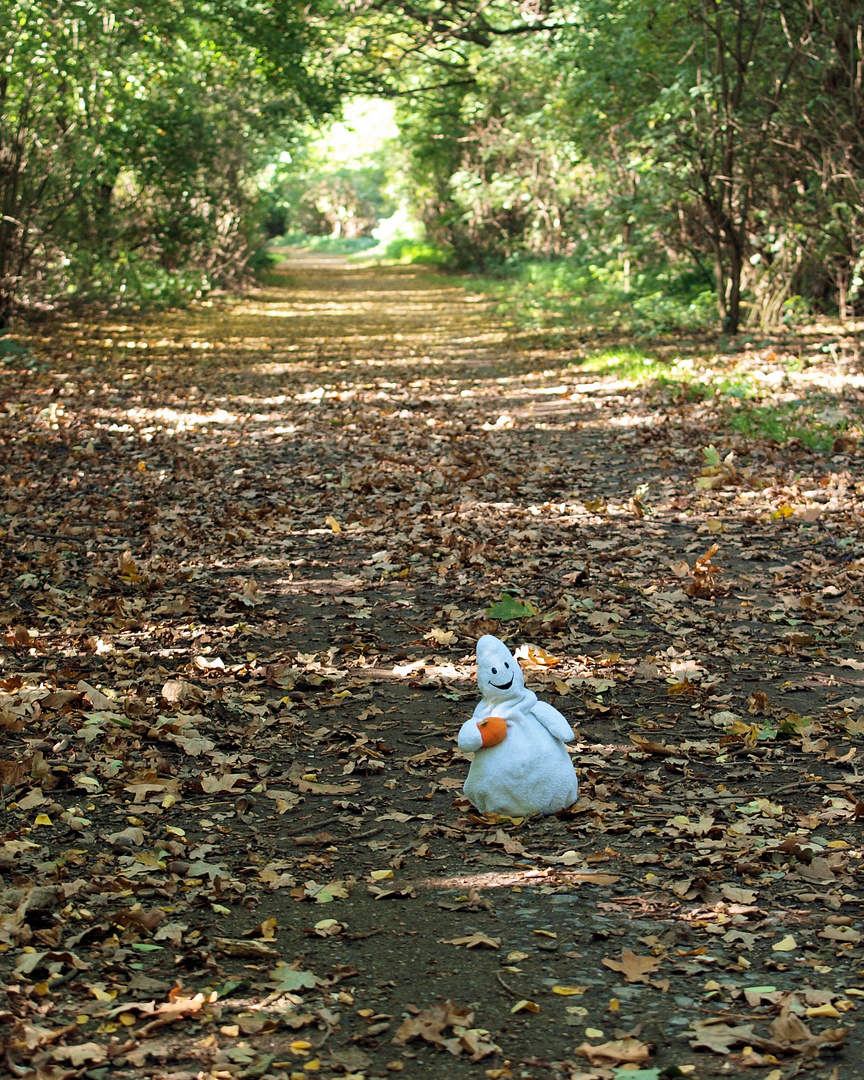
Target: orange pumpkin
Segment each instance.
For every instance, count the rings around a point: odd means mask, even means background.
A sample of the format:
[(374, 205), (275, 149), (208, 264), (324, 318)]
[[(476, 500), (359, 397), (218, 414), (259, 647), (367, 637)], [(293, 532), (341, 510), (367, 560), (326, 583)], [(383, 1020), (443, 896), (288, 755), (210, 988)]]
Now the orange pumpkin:
[(492, 716), (478, 722), (478, 727), (480, 731), (482, 742), (484, 747), (488, 747), (493, 746), (503, 741), (507, 734), (507, 725), (504, 718), (497, 716)]

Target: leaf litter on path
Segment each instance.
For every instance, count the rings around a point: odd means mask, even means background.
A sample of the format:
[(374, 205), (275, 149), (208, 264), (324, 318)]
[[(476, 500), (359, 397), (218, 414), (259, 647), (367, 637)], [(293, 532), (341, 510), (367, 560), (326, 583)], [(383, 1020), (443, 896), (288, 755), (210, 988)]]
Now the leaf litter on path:
[[(722, 395), (680, 396), (667, 384), (638, 386), (579, 372), (579, 356), (512, 342), (456, 281), (399, 270), (340, 270), (217, 307), (129, 320), (47, 323), (32, 335), (39, 368), (4, 371), (0, 521), (0, 795), (4, 813), (0, 846), (0, 1045), (10, 1072), (99, 1069), (143, 1079), (163, 1070), (272, 1077), (381, 1074), (484, 1076), (610, 1076), (623, 1065), (728, 1076), (726, 1068), (807, 1064), (815, 1077), (857, 1065), (854, 1030), (863, 997), (859, 772), (862, 732), (860, 444), (852, 435), (825, 452), (738, 434)], [(473, 644), (488, 631), (519, 649), (528, 684), (575, 725), (581, 801), (553, 820), (525, 821), (478, 814), (459, 795), (468, 768), (454, 737), (476, 700)], [(827, 393), (860, 414), (860, 374), (831, 354), (793, 371), (796, 341), (770, 352), (705, 356), (705, 382), (759, 365), (791, 370), (801, 393)], [(782, 390), (762, 383), (766, 405)]]

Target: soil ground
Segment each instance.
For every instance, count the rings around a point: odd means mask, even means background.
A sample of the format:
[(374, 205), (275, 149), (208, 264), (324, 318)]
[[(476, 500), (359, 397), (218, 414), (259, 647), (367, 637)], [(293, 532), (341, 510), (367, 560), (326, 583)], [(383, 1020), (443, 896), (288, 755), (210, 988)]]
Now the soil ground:
[[(513, 333), (469, 283), (414, 268), (362, 268), (320, 258), (287, 265), (250, 295), (153, 317), (59, 322), (20, 336), (26, 351), (2, 372), (0, 651), (0, 1030), (8, 1075), (45, 1078), (413, 1077), (810, 1077), (864, 1080), (864, 893), (859, 762), (863, 725), (861, 453), (851, 435), (824, 453), (734, 433), (723, 398), (579, 369), (586, 347), (575, 336), (551, 348)], [(517, 821), (477, 813), (460, 794), (468, 767), (455, 736), (477, 700), (472, 649), (486, 631), (521, 649), (526, 682), (572, 722), (580, 802), (554, 818)], [(704, 367), (757, 381), (767, 395), (831, 395), (831, 407), (860, 418), (864, 382), (856, 360), (824, 331), (740, 352), (704, 347)]]

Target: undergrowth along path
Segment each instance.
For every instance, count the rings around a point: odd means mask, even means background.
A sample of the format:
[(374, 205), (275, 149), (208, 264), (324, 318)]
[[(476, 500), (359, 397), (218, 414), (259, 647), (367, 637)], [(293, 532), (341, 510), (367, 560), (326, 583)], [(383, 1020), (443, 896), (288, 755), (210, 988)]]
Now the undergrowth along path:
[[(759, 1064), (769, 1076), (862, 1077), (859, 1012), (864, 992), (859, 769), (863, 698), (860, 419), (864, 380), (850, 352), (814, 350), (811, 338), (744, 353), (662, 358), (667, 376), (637, 379), (572, 347), (517, 341), (471, 284), (413, 268), (358, 268), (324, 263), (290, 265), (248, 296), (161, 316), (57, 323), (19, 336), (27, 351), (4, 367), (2, 440), (0, 754), (4, 828), (0, 845), (0, 1015), (7, 1066), (19, 1076), (420, 1076), (611, 1077), (622, 1064), (708, 1077)], [(468, 765), (455, 747), (456, 732), (476, 701), (472, 647), (488, 631), (519, 647), (528, 683), (572, 720), (582, 797), (567, 815), (519, 823), (477, 814), (459, 796)], [(829, 442), (816, 452), (796, 436), (781, 445), (741, 422), (744, 407), (792, 415)]]

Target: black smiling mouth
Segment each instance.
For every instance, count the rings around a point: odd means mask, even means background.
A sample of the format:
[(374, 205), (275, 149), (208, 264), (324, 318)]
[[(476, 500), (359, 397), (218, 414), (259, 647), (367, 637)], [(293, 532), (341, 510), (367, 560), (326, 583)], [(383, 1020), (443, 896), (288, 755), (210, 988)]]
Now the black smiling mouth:
[(493, 687), (503, 690), (508, 690), (512, 685), (514, 676), (511, 675), (510, 679), (507, 683), (502, 685), (491, 683)]

